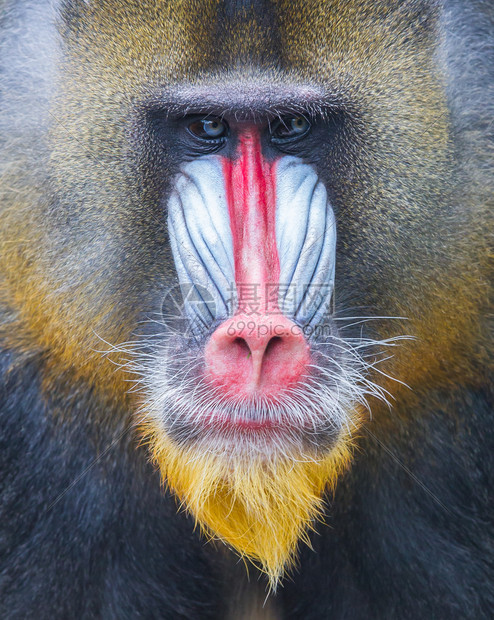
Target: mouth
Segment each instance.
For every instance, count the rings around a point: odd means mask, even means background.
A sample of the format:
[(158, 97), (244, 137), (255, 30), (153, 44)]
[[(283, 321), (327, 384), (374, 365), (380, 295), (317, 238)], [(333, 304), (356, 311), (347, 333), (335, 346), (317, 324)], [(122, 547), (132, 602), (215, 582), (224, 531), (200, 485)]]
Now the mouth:
[(268, 418), (260, 419), (252, 419), (241, 413), (233, 419), (228, 413), (211, 411), (204, 414), (200, 422), (205, 430), (212, 429), (220, 433), (271, 433), (285, 432), (293, 428), (292, 424), (282, 420), (278, 422)]
[[(273, 436), (289, 436), (293, 437), (297, 434), (314, 434), (321, 431), (324, 424), (323, 417), (316, 407), (309, 414), (309, 410), (303, 411), (299, 391), (302, 395), (306, 388), (301, 382), (297, 389), (287, 390), (276, 398), (257, 398), (253, 396), (243, 399), (222, 397), (218, 399), (218, 404), (200, 411), (190, 422), (199, 432), (219, 435), (232, 438), (243, 435), (248, 435), (253, 437), (257, 434), (264, 437)], [(298, 406), (298, 415), (295, 415), (295, 410)]]

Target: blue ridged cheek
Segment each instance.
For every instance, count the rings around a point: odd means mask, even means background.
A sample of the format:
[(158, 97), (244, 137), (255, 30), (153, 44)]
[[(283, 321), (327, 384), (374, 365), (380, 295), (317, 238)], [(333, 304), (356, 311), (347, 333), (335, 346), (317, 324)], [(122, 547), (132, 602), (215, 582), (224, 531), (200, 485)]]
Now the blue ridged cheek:
[[(222, 162), (219, 156), (211, 155), (185, 164), (175, 179), (168, 205), (168, 227), (171, 246), (179, 281), (186, 294), (185, 311), (195, 330), (199, 332), (209, 328), (214, 321), (225, 319), (234, 312), (236, 305), (234, 251)], [(280, 265), (279, 306), (284, 315), (304, 325), (317, 324), (329, 308), (334, 286), (336, 234), (336, 224), (333, 210), (328, 200), (326, 189), (311, 166), (292, 156), (283, 156), (276, 164), (276, 242)]]
[(235, 279), (234, 275), (233, 246), (221, 159), (216, 156), (208, 156), (185, 164), (175, 179), (174, 187), (168, 203), (168, 227), (171, 246), (180, 285), (188, 292), (184, 310), (194, 326), (206, 328), (215, 320), (227, 317), (231, 311)]
[(279, 303), (283, 313), (302, 324), (318, 324), (322, 316), (328, 312), (334, 287), (336, 236), (336, 222), (333, 210), (328, 200), (326, 189), (313, 168), (298, 158), (290, 156), (285, 156), (279, 160), (276, 170), (276, 228), (277, 244), (280, 262), (280, 280)]

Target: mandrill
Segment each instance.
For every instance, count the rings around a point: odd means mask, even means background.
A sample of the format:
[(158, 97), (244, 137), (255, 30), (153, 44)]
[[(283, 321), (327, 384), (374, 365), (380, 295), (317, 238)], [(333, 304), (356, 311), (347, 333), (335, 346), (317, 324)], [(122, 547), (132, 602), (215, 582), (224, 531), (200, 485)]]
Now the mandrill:
[(205, 619), (396, 620), (489, 618), (494, 607), (494, 458), (491, 301), (494, 174), (494, 5), (488, 0), (4, 0), (0, 2), (0, 617), (9, 619)]

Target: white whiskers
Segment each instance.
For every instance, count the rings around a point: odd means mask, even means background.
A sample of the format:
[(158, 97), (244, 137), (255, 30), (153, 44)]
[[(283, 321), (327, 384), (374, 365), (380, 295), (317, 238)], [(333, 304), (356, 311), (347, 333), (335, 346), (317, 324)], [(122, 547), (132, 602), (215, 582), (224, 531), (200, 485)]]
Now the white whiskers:
[[(389, 351), (408, 336), (401, 336), (379, 340), (331, 336), (322, 343), (312, 343), (312, 361), (297, 386), (288, 388), (277, 397), (268, 399), (262, 396), (234, 398), (208, 383), (203, 376), (203, 357), (199, 347), (187, 348), (175, 333), (170, 332), (113, 345), (103, 340), (108, 348), (102, 352), (121, 369), (132, 375), (130, 392), (140, 392), (141, 404), (136, 424), (149, 421), (179, 442), (196, 442), (209, 451), (223, 455), (234, 454), (235, 458), (260, 453), (269, 456), (295, 454), (297, 459), (312, 459), (317, 457), (319, 447), (327, 445), (327, 437), (336, 437), (343, 431), (351, 435), (358, 425), (359, 412), (366, 410), (372, 415), (369, 398), (374, 398), (391, 406), (393, 395), (376, 380), (379, 375), (391, 381), (395, 380), (378, 366), (390, 358)], [(234, 423), (245, 421), (269, 422), (270, 433), (238, 432)], [(112, 360), (114, 354), (118, 354), (118, 361)], [(373, 317), (363, 317), (362, 322)]]

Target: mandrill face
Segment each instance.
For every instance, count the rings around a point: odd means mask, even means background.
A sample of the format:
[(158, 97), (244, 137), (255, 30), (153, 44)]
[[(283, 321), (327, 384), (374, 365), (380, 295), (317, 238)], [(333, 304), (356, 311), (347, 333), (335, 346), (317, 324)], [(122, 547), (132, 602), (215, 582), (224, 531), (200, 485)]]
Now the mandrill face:
[[(195, 149), (195, 158), (180, 166), (167, 199), (168, 233), (183, 302), (175, 314), (181, 323), (174, 326), (172, 309), (165, 296), (163, 322), (167, 336), (151, 367), (153, 380), (148, 383), (153, 399), (160, 403), (157, 413), (172, 438), (202, 443), (208, 437), (208, 452), (236, 459), (244, 450), (250, 459), (253, 451), (264, 460), (285, 454), (293, 448), (300, 456), (305, 452), (312, 457), (336, 443), (355, 403), (364, 399), (366, 387), (357, 387), (357, 376), (365, 386), (364, 367), (359, 351), (340, 339), (331, 312), (335, 273), (336, 219), (324, 184), (314, 168), (299, 157), (282, 153), (279, 147), (299, 148), (311, 130), (311, 123), (301, 116), (287, 116), (276, 120), (272, 130), (267, 123), (240, 122), (217, 117), (194, 120), (185, 128), (186, 138)], [(349, 374), (355, 380), (345, 386)]]
[[(239, 120), (232, 114), (200, 116), (181, 122), (181, 143), (192, 153), (178, 166), (166, 198), (167, 230), (183, 301), (173, 323), (173, 310), (165, 297), (162, 334), (156, 337), (140, 372), (145, 393), (143, 431), (167, 481), (203, 525), (249, 557), (259, 560), (274, 581), (291, 559), (297, 542), (320, 509), (322, 491), (347, 461), (348, 446), (369, 392), (382, 397), (383, 391), (368, 379), (365, 355), (372, 343), (341, 338), (332, 310), (336, 256), (337, 223), (328, 192), (315, 167), (303, 161), (304, 146), (328, 128), (316, 116), (288, 114), (278, 117), (266, 111), (265, 118)], [(302, 88), (295, 95), (309, 107), (316, 92)], [(188, 98), (199, 97), (193, 90)]]
[[(209, 80), (191, 86), (184, 85), (169, 106), (176, 110), (187, 104), (188, 112), (173, 119), (154, 108), (151, 113), (156, 140), (164, 140), (168, 149), (180, 146), (163, 199), (168, 239), (175, 273), (160, 314), (142, 345), (147, 353), (139, 358), (136, 366), (143, 398), (140, 428), (167, 482), (207, 532), (222, 538), (236, 549), (261, 563), (274, 584), (287, 564), (292, 563), (297, 543), (320, 512), (323, 493), (348, 463), (351, 444), (371, 395), (385, 402), (386, 390), (370, 376), (390, 341), (382, 342), (369, 336), (352, 336), (350, 325), (335, 314), (338, 227), (332, 173), (320, 163), (339, 140), (336, 129), (344, 134), (347, 121), (324, 100), (325, 91), (314, 86), (271, 86), (258, 77), (246, 83), (238, 76), (229, 76), (226, 87)], [(252, 100), (263, 105), (252, 112)]]
[[(8, 215), (4, 228), (23, 250), (9, 253), (9, 272), (21, 315), (50, 351), (98, 394), (109, 394), (133, 420), (169, 486), (206, 531), (261, 565), (274, 585), (322, 509), (323, 495), (349, 463), (352, 444), (371, 418), (384, 427), (394, 419), (385, 402), (404, 397), (403, 382), (414, 388), (442, 371), (439, 350), (445, 358), (459, 332), (467, 339), (469, 303), (455, 277), (468, 271), (459, 228), (448, 231), (448, 260), (441, 240), (450, 221), (453, 166), (446, 105), (438, 63), (435, 8), (400, 11), (396, 3), (352, 2), (271, 2), (260, 12), (254, 3), (227, 5), (199, 0), (176, 2), (99, 0), (61, 11), (58, 20), (58, 52), (40, 79), (50, 79), (50, 95), (37, 103), (50, 128), (39, 142), (47, 149), (45, 178), (34, 179), (29, 200), (39, 208)], [(107, 357), (94, 353), (104, 340), (122, 372), (110, 375)], [(138, 382), (129, 397), (129, 378)]]

